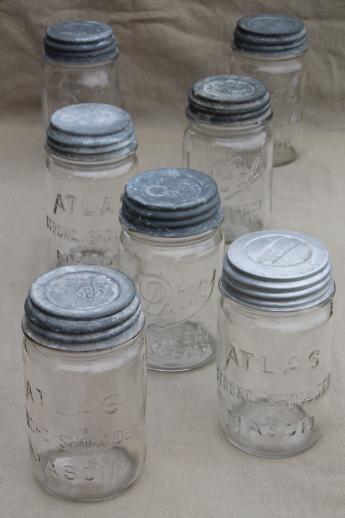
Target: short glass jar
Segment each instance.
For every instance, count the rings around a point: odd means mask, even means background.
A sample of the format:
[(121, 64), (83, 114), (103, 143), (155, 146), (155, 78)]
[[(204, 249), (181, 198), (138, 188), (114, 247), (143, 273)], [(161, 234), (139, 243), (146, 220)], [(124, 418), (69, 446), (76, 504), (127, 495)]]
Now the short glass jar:
[(95, 264), (107, 266), (116, 266), (118, 251), (118, 243), (121, 225), (118, 220), (121, 194), (127, 181), (137, 173), (136, 138), (132, 122), (128, 113), (114, 106), (88, 103), (62, 108), (53, 114), (47, 132), (46, 146), (47, 154), (47, 208), (46, 223), (49, 246), (49, 267), (73, 264)]
[(190, 121), (184, 135), (183, 153), (185, 166), (203, 171), (215, 179), (219, 187), (224, 213), (223, 231), (227, 244), (242, 234), (264, 228), (268, 222), (271, 208), (272, 188), (272, 164), (273, 142), (269, 123), (272, 115), (269, 94), (265, 86), (259, 81), (245, 76), (212, 76), (196, 82), (189, 93), (189, 103), (186, 115)]
[(237, 239), (230, 246), (224, 260), (223, 272), (219, 284), (221, 295), (218, 317), (218, 345), (217, 356), (218, 404), (220, 421), (230, 442), (245, 452), (264, 457), (276, 458), (292, 456), (312, 446), (318, 438), (325, 423), (329, 397), (334, 285), (327, 249), (320, 241), (300, 233), (273, 230), (252, 233)]
[(242, 17), (238, 22), (234, 34), (233, 42), (232, 73), (249, 75), (264, 81), (272, 97), (274, 141), (274, 167), (290, 163), (298, 157), (302, 151), (303, 137), (304, 94), (305, 76), (305, 63), (304, 56), (307, 49), (307, 36), (303, 22), (295, 17), (276, 14), (258, 14), (260, 15)]
[(116, 62), (119, 52), (116, 40), (111, 27), (104, 23), (96, 21), (67, 21), (48, 27), (44, 40), (44, 48), (45, 52), (44, 59), (42, 100), (44, 127), (48, 126), (52, 114), (60, 108), (69, 105), (90, 102), (115, 105), (119, 104), (119, 84)]
[(161, 169), (142, 173), (127, 183), (123, 196), (120, 217), (123, 227), (120, 244), (120, 267), (134, 279), (140, 293), (146, 321), (146, 332), (148, 348), (148, 365), (150, 369), (166, 371), (182, 371), (200, 367), (214, 358), (216, 346), (216, 306), (217, 294), (216, 283), (220, 272), (223, 250), (223, 237), (220, 228), (223, 217), (217, 185), (209, 176), (197, 171), (181, 169)]
[(89, 501), (112, 497), (126, 489), (140, 475), (146, 455), (145, 431), (146, 367), (146, 347), (143, 331), (144, 319), (134, 282), (117, 270), (96, 266), (68, 266), (43, 274), (32, 283), (25, 305), (25, 314), (23, 322), (24, 340), (23, 344), (27, 431), (34, 474), (44, 489), (66, 499)]

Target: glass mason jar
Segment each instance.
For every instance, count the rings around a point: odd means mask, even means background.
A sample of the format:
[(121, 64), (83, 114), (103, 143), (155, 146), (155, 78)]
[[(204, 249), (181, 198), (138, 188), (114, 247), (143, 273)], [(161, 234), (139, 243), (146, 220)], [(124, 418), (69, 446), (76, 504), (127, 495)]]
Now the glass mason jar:
[(182, 371), (200, 367), (214, 358), (216, 346), (216, 305), (217, 295), (216, 282), (220, 272), (223, 250), (223, 238), (220, 226), (223, 218), (217, 186), (211, 178), (198, 171), (179, 169), (161, 169), (140, 174), (127, 183), (122, 199), (123, 203), (120, 218), (123, 228), (120, 241), (120, 267), (134, 279), (140, 293), (146, 321), (146, 332), (148, 348), (148, 364), (151, 369), (165, 371)]
[(223, 273), (219, 284), (221, 293), (218, 317), (218, 343), (217, 358), (218, 404), (220, 420), (229, 441), (243, 451), (256, 455), (274, 458), (291, 456), (303, 451), (315, 443), (319, 436), (325, 423), (329, 396), (333, 305), (332, 301), (335, 289), (327, 250), (321, 242), (303, 234), (287, 231), (276, 231), (272, 230), (253, 233), (239, 238), (231, 244), (224, 260)]
[(43, 74), (42, 105), (43, 109), (44, 127), (48, 126), (51, 115), (58, 109), (67, 105), (94, 102), (115, 105), (119, 105), (119, 88), (118, 73), (116, 62), (119, 52), (116, 40), (111, 27), (107, 24), (96, 21), (66, 21), (48, 27), (44, 40), (44, 48), (45, 52)]
[(271, 208), (272, 186), (272, 160), (273, 144), (270, 125), (271, 114), (270, 97), (265, 86), (259, 81), (243, 76), (214, 76), (206, 78), (195, 83), (189, 93), (189, 105), (187, 111), (189, 123), (184, 135), (183, 153), (185, 166), (203, 171), (212, 176), (218, 184), (224, 211), (223, 230), (227, 244), (238, 236), (251, 231), (260, 230), (267, 225)]
[(305, 27), (302, 21), (291, 16), (270, 14), (247, 16), (239, 20), (235, 29), (233, 42), (232, 73), (249, 75), (264, 81), (272, 96), (274, 141), (274, 167), (290, 163), (298, 157), (302, 151), (305, 71), (304, 55), (307, 48), (307, 39)]
[(67, 266), (43, 274), (32, 283), (25, 305), (25, 314), (23, 322), (24, 340), (23, 344), (27, 429), (33, 473), (45, 490), (67, 499), (89, 501), (112, 497), (126, 489), (140, 475), (146, 455), (145, 431), (146, 367), (146, 349), (143, 331), (144, 320), (137, 292), (133, 283), (127, 276), (117, 270), (96, 266)]
[(116, 266), (118, 251), (118, 242), (121, 227), (118, 218), (121, 194), (127, 181), (137, 172), (136, 139), (131, 119), (128, 113), (114, 106), (90, 103), (65, 107), (54, 113), (47, 131), (46, 147), (47, 153), (47, 208), (46, 223), (49, 247), (49, 263), (51, 267), (80, 263)]

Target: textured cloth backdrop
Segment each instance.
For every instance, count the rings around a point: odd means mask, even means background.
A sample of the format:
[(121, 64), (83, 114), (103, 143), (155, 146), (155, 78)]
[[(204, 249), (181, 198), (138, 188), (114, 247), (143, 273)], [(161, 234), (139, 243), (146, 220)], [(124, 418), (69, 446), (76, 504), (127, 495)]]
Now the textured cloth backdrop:
[(230, 37), (238, 17), (257, 12), (285, 12), (299, 16), (304, 20), (309, 33), (310, 47), (307, 60), (308, 77), (307, 104), (309, 118), (318, 123), (321, 110), (326, 122), (334, 123), (333, 116), (337, 114), (340, 101), (344, 97), (345, 39), (345, 2), (341, 0), (268, 0), (89, 0), (0, 0), (1, 24), (1, 49), (0, 58), (1, 96), (0, 105), (5, 111), (40, 106), (40, 76), (42, 57), (42, 39), (47, 25), (66, 19), (87, 19), (104, 20), (112, 26), (117, 36), (120, 49), (119, 67), (121, 74), (122, 95), (127, 108), (132, 114), (150, 118), (164, 115), (175, 116), (184, 110), (186, 91), (195, 80), (205, 75), (223, 73), (230, 68), (229, 54)]
[[(344, 228), (345, 212), (344, 138), (342, 133), (345, 80), (345, 0), (289, 0), (271, 1), (236, 0), (0, 0), (0, 153), (1, 175), (0, 202), (0, 417), (0, 518), (104, 518), (268, 518), (345, 518), (345, 355), (342, 344), (345, 331), (344, 307), (345, 275), (343, 267), (345, 250)], [(274, 171), (274, 194), (271, 226), (300, 230), (320, 237), (330, 246), (337, 281), (335, 350), (331, 394), (331, 408), (324, 436), (315, 446), (300, 456), (280, 461), (261, 460), (241, 453), (227, 443), (217, 424), (215, 364), (191, 373), (173, 375), (149, 374), (147, 424), (149, 452), (145, 469), (137, 483), (119, 498), (95, 505), (64, 502), (45, 494), (31, 476), (25, 433), (24, 394), (22, 375), (20, 323), (25, 295), (32, 278), (46, 268), (44, 220), (45, 206), (43, 140), (40, 111), (41, 42), (46, 25), (68, 18), (91, 18), (111, 23), (116, 33), (120, 47), (119, 64), (124, 105), (134, 116), (138, 133), (140, 168), (180, 165), (186, 91), (192, 82), (202, 76), (229, 70), (229, 40), (237, 17), (260, 11), (271, 12), (283, 11), (303, 17), (309, 32), (311, 45), (308, 52), (307, 121), (304, 153), (296, 162)]]

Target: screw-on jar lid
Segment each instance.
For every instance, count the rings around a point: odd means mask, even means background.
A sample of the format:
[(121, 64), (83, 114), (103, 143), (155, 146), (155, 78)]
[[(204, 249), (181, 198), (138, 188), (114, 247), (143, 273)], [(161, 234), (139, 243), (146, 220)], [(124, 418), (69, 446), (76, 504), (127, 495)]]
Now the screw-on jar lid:
[(189, 92), (188, 99), (187, 117), (198, 122), (210, 123), (226, 125), (254, 123), (261, 123), (271, 117), (272, 113), (270, 95), (265, 85), (260, 81), (250, 77), (234, 75), (221, 75), (215, 76), (207, 77), (196, 82)]
[(210, 176), (198, 171), (187, 169), (166, 168), (144, 172), (131, 179), (126, 185), (122, 200), (122, 208), (120, 212), (120, 221), (126, 228), (145, 234), (169, 238), (198, 235), (220, 226), (223, 218), (223, 213), (217, 184)]
[(237, 238), (230, 246), (224, 259), (222, 276), (220, 280), (220, 288), (224, 296), (231, 298), (241, 303), (255, 308), (273, 311), (286, 311), (306, 309), (320, 304), (333, 296), (335, 287), (332, 275), (329, 254), (323, 243), (312, 237), (300, 233), (282, 230), (271, 230), (251, 233)]
[(251, 53), (275, 55), (297, 55), (303, 53), (307, 47), (307, 36), (305, 26), (301, 20), (292, 16), (277, 14), (261, 14), (257, 15), (244, 17), (238, 20), (234, 35), (233, 44), (234, 48)]
[(105, 160), (113, 157), (126, 155), (135, 150), (137, 146), (134, 128), (130, 115), (125, 111), (112, 105), (91, 103), (69, 105), (56, 111), (51, 117), (47, 131), (46, 148), (56, 154), (68, 158), (85, 161)]
[(44, 47), (46, 56), (55, 61), (70, 63), (77, 63), (81, 64), (106, 62), (117, 57), (119, 52), (116, 40), (111, 27), (105, 23), (94, 21), (66, 21), (48, 27), (44, 40)]
[(132, 280), (120, 271), (106, 267), (78, 265), (58, 268), (43, 274), (34, 280), (31, 286), (25, 304), (25, 315), (23, 321), (23, 330), (24, 334), (38, 343), (54, 349), (73, 351), (87, 351), (105, 349), (120, 345), (136, 336), (141, 330), (144, 324), (138, 293)]

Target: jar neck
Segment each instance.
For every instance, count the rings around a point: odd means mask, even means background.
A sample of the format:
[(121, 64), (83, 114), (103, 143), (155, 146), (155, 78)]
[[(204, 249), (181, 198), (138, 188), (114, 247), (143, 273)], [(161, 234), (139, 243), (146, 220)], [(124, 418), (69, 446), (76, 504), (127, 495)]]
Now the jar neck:
[(105, 159), (101, 157), (99, 160), (94, 160), (90, 161), (74, 159), (70, 157), (64, 157), (56, 154), (47, 148), (46, 148), (48, 159), (50, 159), (57, 165), (63, 168), (70, 169), (81, 169), (86, 170), (93, 171), (101, 169), (104, 170), (111, 169), (115, 167), (119, 167), (123, 164), (130, 160), (136, 161), (136, 153), (135, 151), (122, 155), (112, 156), (111, 158)]
[(263, 121), (244, 124), (236, 124), (228, 125), (212, 124), (193, 120), (189, 120), (189, 124), (191, 128), (200, 133), (211, 136), (218, 136), (223, 137), (237, 135), (242, 135), (259, 133), (265, 129), (268, 125), (271, 119), (270, 118)]
[(192, 236), (188, 236), (175, 238), (170, 238), (159, 236), (154, 236), (137, 232), (137, 231), (132, 230), (122, 224), (122, 232), (130, 238), (145, 245), (154, 246), (177, 247), (182, 247), (186, 245), (196, 244), (207, 240), (217, 235), (217, 233), (221, 232), (221, 229), (219, 228), (212, 229), (204, 233)]
[(143, 327), (134, 337), (117, 345), (111, 346), (110, 342), (102, 348), (91, 350), (80, 351), (80, 350), (73, 351), (73, 349), (67, 350), (49, 347), (36, 341), (31, 337), (27, 336), (24, 332), (24, 346), (27, 350), (27, 341), (41, 354), (46, 356), (77, 361), (82, 359), (86, 359), (92, 361), (102, 360), (108, 356), (113, 356), (117, 354), (121, 355), (133, 347), (140, 347), (145, 343), (139, 340), (143, 333)]
[(81, 63), (70, 61), (63, 61), (55, 60), (45, 55), (44, 58), (44, 64), (46, 65), (55, 67), (63, 69), (90, 71), (95, 70), (115, 64), (117, 57), (108, 59), (104, 61), (98, 62), (79, 62)]
[(232, 45), (232, 51), (239, 56), (243, 57), (249, 60), (256, 61), (266, 61), (277, 62), (293, 60), (303, 58), (307, 48), (301, 51), (295, 53), (283, 54), (261, 53), (256, 53), (250, 52), (240, 49), (239, 49)]
[(301, 309), (285, 309), (274, 310), (267, 308), (259, 308), (244, 304), (232, 298), (227, 295), (219, 282), (219, 288), (221, 296), (224, 302), (240, 313), (245, 316), (254, 316), (258, 318), (290, 318), (306, 316), (322, 310), (328, 306), (330, 306), (330, 313), (333, 314), (333, 303), (334, 293), (329, 297), (320, 303), (313, 306)]

